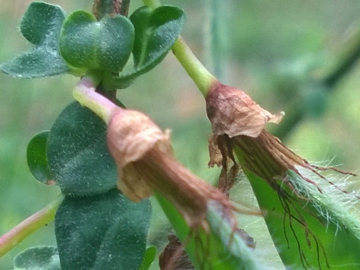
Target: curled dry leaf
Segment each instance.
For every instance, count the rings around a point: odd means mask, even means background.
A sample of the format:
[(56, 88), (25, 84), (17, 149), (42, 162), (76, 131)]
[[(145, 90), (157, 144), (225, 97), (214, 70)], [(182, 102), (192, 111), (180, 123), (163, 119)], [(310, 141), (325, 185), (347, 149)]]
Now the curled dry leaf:
[(268, 122), (279, 123), (285, 113), (282, 112), (276, 115), (274, 115), (260, 107), (260, 106), (251, 99), (251, 97), (241, 90), (216, 82), (212, 86), (206, 98), (206, 104), (207, 114), (212, 124), (213, 134), (217, 135), (226, 134), (231, 138), (240, 135), (244, 135), (257, 138)]

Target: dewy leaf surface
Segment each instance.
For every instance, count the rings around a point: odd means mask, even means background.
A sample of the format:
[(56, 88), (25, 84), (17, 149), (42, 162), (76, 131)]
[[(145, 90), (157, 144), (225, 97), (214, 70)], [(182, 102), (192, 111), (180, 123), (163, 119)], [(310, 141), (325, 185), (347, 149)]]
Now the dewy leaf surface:
[(185, 20), (184, 12), (180, 8), (169, 6), (162, 6), (153, 10), (148, 7), (144, 6), (135, 11), (130, 17), (130, 19), (135, 28), (135, 40), (132, 52), (135, 66), (133, 71), (119, 77), (109, 78), (110, 82), (105, 82), (105, 86), (110, 89), (117, 88), (125, 88), (129, 86), (135, 78), (149, 71), (162, 61), (173, 45), (180, 34)]
[(48, 246), (44, 246), (42, 247), (33, 247), (26, 250), (18, 254), (14, 259), (13, 266), (14, 264), (14, 269), (18, 269), (35, 270), (61, 270), (59, 258), (58, 251), (56, 247)]
[(107, 149), (106, 140), (106, 124), (91, 111), (75, 102), (64, 109), (55, 122), (51, 129), (47, 147), (48, 147), (48, 161), (55, 180), (64, 194), (83, 195), (89, 195), (103, 193), (115, 187), (117, 179), (117, 173), (115, 164)]
[(105, 270), (115, 269), (120, 270), (138, 269), (142, 262), (146, 251), (146, 242), (151, 213), (151, 206), (149, 200), (144, 200), (140, 203), (135, 203), (131, 202), (121, 195), (118, 190), (114, 189), (104, 194), (84, 197), (75, 197), (67, 196), (59, 208), (56, 215), (55, 222), (55, 230), (62, 269), (82, 269)]
[(30, 141), (27, 148), (27, 160), (28, 166), (31, 172), (36, 179), (40, 182), (44, 184), (49, 184), (49, 181), (54, 179), (53, 178), (51, 171), (48, 165), (47, 156), (47, 143), (50, 131), (44, 131), (35, 135)]
[(58, 6), (49, 4), (42, 2), (32, 2), (29, 6), (21, 21), (20, 28), (21, 32), (26, 39), (34, 45), (33, 48), (6, 62), (0, 67), (3, 72), (12, 76), (20, 78), (33, 78), (57, 75), (70, 71), (67, 65), (60, 55), (59, 48), (59, 40), (62, 24), (65, 18), (65, 12)]

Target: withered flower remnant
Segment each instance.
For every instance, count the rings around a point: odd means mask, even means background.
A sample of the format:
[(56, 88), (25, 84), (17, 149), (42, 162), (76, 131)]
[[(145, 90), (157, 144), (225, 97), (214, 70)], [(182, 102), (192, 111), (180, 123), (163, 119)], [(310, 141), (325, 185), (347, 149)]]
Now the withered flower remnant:
[(109, 151), (114, 158), (118, 168), (118, 187), (130, 200), (139, 201), (149, 196), (153, 190), (163, 195), (166, 199), (172, 203), (183, 216), (190, 227), (201, 226), (206, 229), (207, 225), (205, 220), (207, 211), (207, 205), (210, 200), (216, 200), (228, 210), (234, 209), (228, 198), (221, 192), (206, 182), (200, 179), (189, 171), (173, 158), (170, 142), (169, 130), (164, 132), (147, 116), (137, 111), (118, 108), (114, 110), (109, 118), (107, 140)]
[(218, 135), (226, 134), (231, 138), (236, 136), (243, 135), (251, 137), (258, 137), (268, 122), (279, 123), (285, 113), (281, 112), (275, 116), (261, 107), (251, 99), (251, 97), (244, 92), (236, 88), (224, 85), (217, 81), (211, 87), (206, 97), (206, 104), (207, 114), (212, 124), (213, 134)]
[[(149, 117), (135, 110), (122, 109), (100, 94), (95, 91), (91, 77), (82, 80), (74, 90), (73, 95), (80, 103), (93, 111), (107, 123), (107, 142), (109, 150), (117, 166), (118, 172), (118, 180), (117, 185), (126, 197), (133, 201), (137, 202), (148, 197), (154, 192), (161, 206), (162, 206), (193, 262), (200, 269), (206, 264), (226, 265), (244, 263), (248, 269), (259, 269), (259, 263), (253, 256), (251, 248), (254, 244), (250, 237), (243, 231), (237, 228), (237, 222), (233, 210), (242, 211), (234, 206), (227, 196), (218, 189), (197, 177), (176, 161), (172, 154), (169, 131), (162, 131)], [(259, 215), (259, 212), (244, 210), (248, 213)], [(206, 259), (211, 252), (211, 263)]]
[(210, 166), (216, 165), (225, 167), (229, 159), (236, 163), (233, 153), (235, 151), (241, 166), (246, 168), (257, 175), (263, 178), (274, 190), (279, 191), (280, 187), (283, 183), (287, 184), (293, 192), (296, 192), (295, 188), (288, 180), (287, 176), (288, 170), (292, 170), (304, 180), (313, 184), (321, 191), (315, 182), (302, 175), (296, 167), (300, 166), (309, 170), (324, 179), (326, 179), (317, 172), (322, 170), (331, 169), (341, 173), (346, 173), (332, 167), (327, 168), (312, 165), (306, 160), (302, 158), (288, 148), (277, 138), (272, 135), (264, 129), (267, 122), (279, 123), (284, 115), (283, 111), (274, 115), (265, 110), (252, 100), (250, 96), (238, 89), (216, 82), (211, 88), (206, 98), (206, 102), (207, 114), (211, 122), (213, 133), (209, 139)]
[[(264, 129), (266, 122), (278, 122), (283, 114), (273, 115), (260, 107), (245, 92), (216, 82), (210, 90), (206, 99), (208, 116), (212, 125), (213, 133), (209, 139), (210, 166), (223, 166), (222, 173), (223, 177), (219, 179), (219, 186), (231, 188), (234, 177), (226, 177), (228, 162), (239, 163), (249, 179), (264, 215), (269, 230), (274, 240), (282, 242), (285, 246), (277, 246), (280, 256), (285, 263), (296, 264), (306, 269), (316, 266), (317, 269), (330, 268), (330, 259), (326, 253), (335, 251), (332, 246), (329, 250), (323, 242), (320, 235), (326, 235), (327, 228), (332, 226), (332, 230), (342, 228), (351, 229), (355, 236), (359, 229), (351, 216), (343, 214), (347, 207), (340, 201), (335, 202), (334, 194), (329, 194), (327, 189), (319, 183), (320, 178), (342, 193), (348, 193), (338, 187), (319, 172), (330, 169), (343, 174), (354, 175), (332, 167), (321, 167), (313, 165), (289, 149), (278, 139)], [(265, 181), (265, 185), (258, 181)], [(314, 254), (314, 246), (316, 246), (316, 251)], [(268, 190), (266, 184), (271, 188)]]

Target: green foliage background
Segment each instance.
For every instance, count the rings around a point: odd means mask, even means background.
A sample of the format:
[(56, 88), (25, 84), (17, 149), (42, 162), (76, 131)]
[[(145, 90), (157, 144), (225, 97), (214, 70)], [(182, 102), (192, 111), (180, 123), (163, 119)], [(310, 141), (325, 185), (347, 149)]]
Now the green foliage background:
[[(337, 1), (333, 0), (274, 0), (228, 0), (215, 10), (220, 34), (217, 40), (215, 54), (211, 54), (209, 43), (216, 28), (210, 28), (209, 14), (214, 1), (169, 0), (162, 3), (178, 5), (186, 11), (187, 19), (183, 35), (198, 56), (228, 84), (244, 89), (262, 106), (272, 112), (291, 111), (292, 104), (300, 102), (307, 113), (305, 118), (285, 139), (286, 144), (308, 160), (326, 162), (332, 160), (332, 165), (343, 165), (342, 169), (357, 171), (360, 163), (360, 66), (357, 65), (340, 80), (331, 94), (310, 82), (322, 73), (322, 68), (330, 68), (335, 58), (355, 31), (360, 29), (360, 2), (356, 0)], [(0, 234), (4, 233), (30, 215), (44, 206), (59, 193), (59, 188), (43, 186), (33, 179), (26, 166), (26, 146), (31, 137), (41, 130), (49, 129), (63, 108), (72, 101), (72, 89), (78, 79), (69, 75), (37, 80), (19, 80), (0, 73)], [(151, 72), (139, 78), (130, 88), (119, 92), (119, 98), (127, 107), (139, 109), (150, 115), (162, 128), (172, 128), (175, 154), (180, 161), (198, 175), (213, 182), (220, 171), (207, 168), (207, 137), (210, 133), (210, 125), (205, 115), (205, 104), (201, 95), (173, 56), (169, 54), (163, 63)], [(17, 29), (20, 19), (30, 1), (20, 0), (0, 0), (0, 61), (7, 60), (28, 46)], [(55, 244), (54, 227), (50, 225), (34, 234), (0, 260), (0, 269), (12, 269), (12, 257), (29, 246)], [(48, 2), (61, 5), (68, 13), (77, 9), (91, 10), (92, 1), (53, 0)], [(156, 213), (149, 241), (158, 243), (158, 236), (167, 228), (163, 215)], [(239, 186), (235, 200), (253, 203), (254, 199), (247, 195), (248, 188), (245, 184)], [(250, 220), (243, 218), (243, 226), (251, 233), (259, 222), (258, 218)], [(133, 0), (131, 11), (143, 4), (139, 0)], [(261, 248), (267, 240), (256, 239)], [(355, 183), (350, 188), (360, 185)]]

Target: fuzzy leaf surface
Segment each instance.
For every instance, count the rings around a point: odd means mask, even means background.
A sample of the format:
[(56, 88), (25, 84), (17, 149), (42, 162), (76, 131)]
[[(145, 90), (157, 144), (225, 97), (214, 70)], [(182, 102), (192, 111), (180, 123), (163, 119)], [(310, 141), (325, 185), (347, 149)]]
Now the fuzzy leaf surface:
[(123, 68), (131, 54), (134, 38), (134, 28), (129, 19), (121, 15), (111, 16), (104, 16), (99, 23), (92, 14), (80, 10), (73, 13), (65, 20), (61, 34), (60, 43), (60, 48), (61, 54), (66, 61), (72, 66), (83, 69), (94, 69), (112, 72), (118, 72)]
[(3, 63), (0, 67), (3, 72), (11, 76), (19, 78), (31, 78), (51, 76), (68, 72), (69, 68), (61, 56), (58, 47), (61, 28), (65, 18), (65, 14), (61, 7), (41, 2), (32, 2), (29, 6), (21, 21), (20, 28), (22, 34), (28, 41), (34, 45), (33, 48), (21, 54), (13, 59)]
[(13, 262), (14, 270), (61, 270), (59, 257), (57, 248), (50, 246), (45, 246), (43, 247), (33, 247), (26, 250), (20, 253), (15, 257)]
[(27, 160), (28, 166), (31, 172), (36, 179), (40, 182), (44, 184), (49, 184), (49, 181), (54, 179), (52, 173), (48, 164), (47, 155), (47, 143), (50, 131), (44, 131), (35, 135), (30, 141), (27, 148)]
[(116, 186), (117, 176), (117, 172), (115, 164), (107, 149), (106, 140), (106, 126), (104, 122), (91, 111), (75, 102), (66, 107), (56, 120), (50, 131), (47, 147), (48, 162), (55, 180), (61, 189), (62, 193), (76, 195), (90, 195), (102, 193), (108, 191)]
[(145, 200), (140, 203), (135, 203), (128, 201), (118, 190), (114, 189), (106, 193), (94, 196), (78, 197), (66, 196), (63, 202), (58, 209), (55, 219), (55, 230), (62, 269), (82, 269), (105, 270), (116, 269), (121, 270), (138, 269), (142, 262), (146, 251), (146, 242), (151, 214), (151, 207), (149, 200)]

